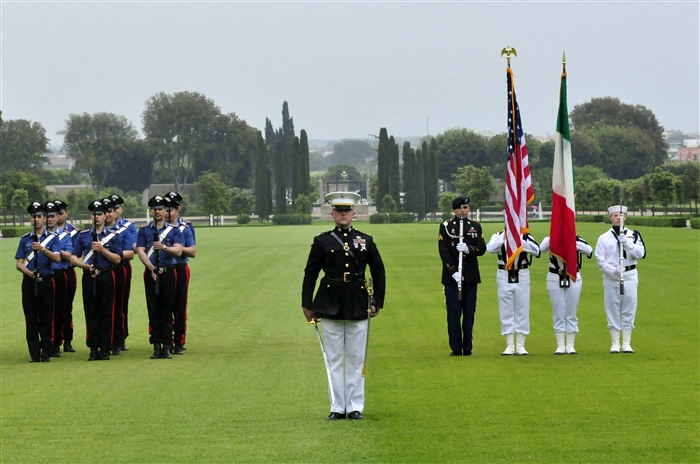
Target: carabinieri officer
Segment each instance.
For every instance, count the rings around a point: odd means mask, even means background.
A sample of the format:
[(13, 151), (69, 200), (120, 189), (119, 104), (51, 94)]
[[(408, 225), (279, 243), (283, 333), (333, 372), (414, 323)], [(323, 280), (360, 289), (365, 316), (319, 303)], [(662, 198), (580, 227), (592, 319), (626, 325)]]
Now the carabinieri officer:
[(150, 336), (149, 341), (155, 347), (151, 359), (172, 359), (171, 350), (173, 331), (173, 313), (176, 293), (175, 258), (182, 254), (183, 239), (180, 230), (165, 222), (165, 211), (166, 201), (164, 197), (157, 195), (150, 199), (148, 203), (153, 221), (139, 229), (137, 236), (136, 249), (140, 259), (146, 268), (143, 274), (149, 320)]
[(30, 362), (49, 362), (52, 345), (51, 327), (53, 315), (52, 311), (54, 294), (53, 271), (53, 264), (61, 261), (60, 244), (57, 235), (49, 232), (45, 226), (46, 216), (45, 206), (38, 202), (34, 202), (26, 208), (33, 220), (33, 231), (22, 236), (15, 256), (16, 262), (16, 269), (23, 274), (22, 289), (22, 304), (25, 317), (26, 333), (26, 338), (30, 355)]

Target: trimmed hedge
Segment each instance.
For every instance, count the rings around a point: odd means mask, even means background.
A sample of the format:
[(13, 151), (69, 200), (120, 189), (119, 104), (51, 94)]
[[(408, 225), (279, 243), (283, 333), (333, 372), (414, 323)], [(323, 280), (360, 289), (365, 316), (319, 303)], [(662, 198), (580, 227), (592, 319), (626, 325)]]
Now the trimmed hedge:
[(249, 223), (251, 219), (249, 215), (245, 213), (241, 213), (237, 215), (236, 222), (241, 225)]
[(311, 224), (313, 217), (309, 214), (275, 214), (272, 218), (272, 222), (277, 225), (290, 225)]
[(576, 222), (586, 222), (601, 223), (605, 222), (605, 220), (604, 216), (600, 215), (586, 215), (584, 216), (576, 216), (576, 219), (575, 217)]
[(700, 229), (700, 218), (693, 218), (690, 220), (691, 226), (694, 229)]
[(7, 238), (18, 237), (32, 231), (32, 226), (26, 227), (14, 227), (4, 228), (0, 231), (3, 237)]
[(388, 222), (393, 223), (407, 223), (416, 221), (416, 216), (411, 213), (389, 213), (388, 218), (386, 213), (375, 213), (370, 216), (370, 224), (384, 224)]

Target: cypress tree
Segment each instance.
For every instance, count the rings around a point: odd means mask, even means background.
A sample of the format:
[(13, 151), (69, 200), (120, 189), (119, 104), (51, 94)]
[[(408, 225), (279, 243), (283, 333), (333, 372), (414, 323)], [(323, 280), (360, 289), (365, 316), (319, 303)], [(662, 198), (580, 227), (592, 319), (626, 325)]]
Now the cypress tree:
[(285, 100), (283, 104), (282, 115), (282, 124), (281, 132), (285, 179), (286, 186), (290, 187), (292, 184), (292, 172), (293, 160), (294, 140), (295, 136), (294, 129), (293, 118), (290, 118), (288, 104)]
[(260, 222), (265, 222), (269, 216), (271, 211), (271, 188), (270, 175), (268, 156), (268, 151), (261, 133), (258, 131), (257, 149), (256, 153), (255, 174), (255, 206)]
[(377, 196), (375, 200), (378, 212), (382, 212), (382, 206), (381, 202), (385, 195), (389, 193), (389, 175), (388, 164), (389, 140), (386, 128), (381, 128), (380, 131), (378, 149), (378, 160), (377, 183)]
[(411, 212), (415, 211), (415, 191), (414, 193), (415, 185), (415, 155), (410, 146), (410, 142), (404, 141), (402, 154), (403, 160), (402, 177), (405, 195), (404, 198), (404, 211)]
[(310, 184), (310, 171), (309, 148), (307, 132), (302, 128), (300, 136), (300, 162), (301, 166), (300, 170), (301, 174), (300, 178), (301, 180), (301, 193), (307, 196), (310, 196), (311, 187)]
[(292, 170), (292, 189), (291, 187), (292, 194), (291, 198), (294, 200), (302, 193), (301, 188), (301, 158), (299, 138), (295, 136), (293, 145)]
[(425, 192), (424, 188), (425, 182), (425, 163), (426, 153), (425, 151), (426, 145), (424, 142), (423, 146), (423, 150), (416, 149), (415, 154), (416, 161), (415, 180), (416, 187), (415, 190), (416, 197), (415, 201), (416, 207), (415, 211), (419, 220), (422, 220), (425, 216), (426, 209), (425, 208)]
[(275, 214), (286, 214), (286, 185), (284, 173), (284, 166), (282, 148), (282, 140), (277, 140), (274, 145), (275, 159), (275, 170), (274, 174), (275, 182), (275, 199), (276, 207)]
[(439, 193), (438, 170), (438, 155), (437, 142), (435, 138), (432, 138), (430, 142), (429, 161), (430, 159), (429, 166), (430, 170), (426, 177), (426, 212), (431, 212), (435, 213), (439, 207)]
[(397, 206), (397, 210), (401, 209), (400, 194), (399, 159), (399, 149), (398, 144), (396, 144), (393, 135), (389, 139), (389, 164), (388, 168), (389, 174), (389, 193), (394, 199)]

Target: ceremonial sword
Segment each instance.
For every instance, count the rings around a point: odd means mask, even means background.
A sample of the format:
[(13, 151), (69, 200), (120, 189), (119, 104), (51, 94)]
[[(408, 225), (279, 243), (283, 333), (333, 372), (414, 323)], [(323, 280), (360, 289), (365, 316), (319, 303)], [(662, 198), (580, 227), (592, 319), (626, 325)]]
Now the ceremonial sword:
[(335, 401), (331, 376), (330, 369), (324, 345), (320, 332), (318, 328), (317, 319), (313, 319), (307, 323), (313, 324), (316, 332), (321, 349), (325, 367), (327, 375), (329, 392), (330, 399), (332, 404), (335, 404)]
[(366, 287), (368, 294), (368, 305), (367, 312), (368, 314), (366, 334), (365, 347), (364, 357), (362, 371), (362, 377), (365, 378), (367, 356), (369, 339), (369, 335), (370, 321), (372, 317), (373, 287), (373, 280), (374, 279), (370, 278)]

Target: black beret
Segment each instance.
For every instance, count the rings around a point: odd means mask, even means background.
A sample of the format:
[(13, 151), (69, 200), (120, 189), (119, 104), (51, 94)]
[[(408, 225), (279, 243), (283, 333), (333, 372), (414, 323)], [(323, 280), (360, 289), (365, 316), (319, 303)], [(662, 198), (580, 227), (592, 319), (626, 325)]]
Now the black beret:
[(155, 209), (164, 208), (166, 204), (166, 201), (164, 197), (159, 195), (157, 195), (148, 200), (148, 205), (149, 207)]
[(468, 205), (470, 201), (469, 197), (465, 197), (459, 196), (453, 200), (452, 207), (453, 211), (455, 209), (460, 209), (462, 205)]
[(27, 212), (31, 215), (33, 216), (38, 215), (45, 215), (46, 213), (46, 209), (45, 207), (42, 203), (38, 202), (32, 202), (27, 208)]

